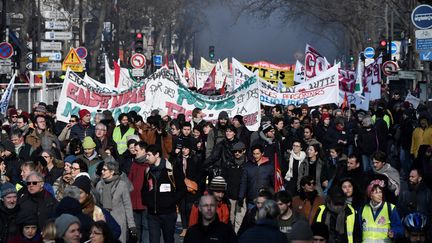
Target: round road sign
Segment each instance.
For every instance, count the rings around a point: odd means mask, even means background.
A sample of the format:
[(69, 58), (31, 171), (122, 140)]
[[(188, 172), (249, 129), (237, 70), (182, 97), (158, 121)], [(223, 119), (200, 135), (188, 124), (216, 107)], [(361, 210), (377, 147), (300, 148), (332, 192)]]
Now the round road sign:
[(86, 58), (88, 53), (86, 48), (84, 47), (79, 47), (75, 49), (76, 52), (80, 59), (84, 59)]
[(418, 6), (412, 11), (411, 18), (412, 22), (414, 26), (420, 29), (428, 29), (432, 27), (432, 6), (425, 4), (423, 4)]
[(364, 56), (367, 58), (373, 58), (375, 55), (375, 51), (373, 47), (368, 47), (364, 49)]
[(387, 61), (383, 64), (382, 68), (383, 74), (387, 76), (391, 76), (395, 74), (393, 73), (397, 71), (397, 63), (393, 61)]
[(146, 59), (144, 55), (139, 53), (135, 53), (133, 56), (132, 54), (131, 61), (130, 60), (132, 67), (139, 69), (144, 67), (146, 63)]
[(0, 57), (1, 59), (5, 59), (10, 58), (13, 54), (13, 46), (9, 43), (5, 42), (1, 42), (3, 43), (0, 43)]

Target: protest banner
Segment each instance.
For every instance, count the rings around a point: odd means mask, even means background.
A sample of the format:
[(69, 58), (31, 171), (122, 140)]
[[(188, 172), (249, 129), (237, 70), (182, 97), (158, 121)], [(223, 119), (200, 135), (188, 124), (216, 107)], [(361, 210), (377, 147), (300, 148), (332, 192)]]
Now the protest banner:
[(409, 92), (406, 97), (405, 102), (410, 102), (408, 103), (412, 104), (414, 109), (418, 109), (416, 108), (418, 107), (420, 103), (420, 99), (412, 95), (411, 92)]
[(125, 68), (120, 68), (119, 79), (119, 81), (117, 87), (115, 87), (115, 70), (111, 69), (108, 62), (108, 60), (105, 56), (105, 83), (110, 86), (110, 87), (115, 88), (121, 91), (128, 89), (132, 86), (134, 85), (135, 81), (132, 77), (130, 72), (129, 69)]
[(15, 85), (14, 81), (15, 82), (16, 75), (14, 74), (9, 83), (0, 100), (0, 111), (2, 114), (6, 114), (7, 109), (9, 105), (10, 99), (12, 96), (13, 90)]
[(78, 114), (80, 109), (87, 109), (93, 114), (106, 110), (111, 110), (115, 120), (123, 112), (127, 113), (132, 110), (143, 116), (144, 120), (149, 116), (151, 111), (157, 109), (167, 111), (168, 115), (174, 118), (180, 113), (184, 113), (190, 119), (193, 108), (201, 108), (205, 115), (205, 119), (211, 121), (216, 121), (219, 113), (225, 111), (232, 117), (238, 114), (243, 115), (246, 126), (251, 130), (257, 130), (260, 124), (260, 92), (258, 83), (256, 77), (251, 77), (234, 91), (222, 96), (208, 96), (199, 94), (190, 90), (178, 82), (167, 68), (162, 68), (142, 82), (137, 83), (129, 89), (121, 93), (113, 92), (107, 85), (96, 82), (87, 82), (75, 73), (69, 70), (66, 74), (61, 93), (62, 98), (59, 102), (57, 110), (57, 120), (67, 122), (71, 114)]
[(304, 64), (305, 72), (305, 80), (307, 80), (319, 75), (326, 70), (331, 67), (326, 58), (321, 55), (318, 51), (308, 44), (306, 45), (305, 54), (305, 66)]
[(301, 64), (297, 59), (294, 72), (294, 77), (293, 79), (295, 83), (303, 83), (305, 80), (305, 69), (303, 64)]
[(262, 104), (273, 106), (277, 104), (288, 105), (292, 104), (299, 106), (302, 104), (306, 104), (309, 106), (315, 106), (319, 105), (339, 102), (339, 79), (338, 66), (334, 66), (315, 77), (303, 83), (291, 87), (285, 88), (285, 90), (281, 92), (278, 87), (276, 87), (266, 82), (260, 82), (260, 90), (261, 94), (260, 98)]
[[(205, 58), (201, 57), (200, 62), (200, 69), (201, 71), (205, 71), (210, 72), (216, 64), (217, 63), (213, 63), (206, 60)], [(223, 59), (225, 60), (219, 61), (220, 62), (223, 72), (228, 73), (229, 73), (229, 63), (227, 58)]]
[[(294, 67), (290, 65), (283, 65), (282, 70), (277, 64), (273, 64), (266, 62), (260, 61), (262, 62), (251, 63), (253, 64), (245, 63), (241, 63), (252, 72), (258, 72), (258, 76), (276, 86), (278, 86), (280, 79), (285, 86), (288, 87), (294, 85)], [(277, 66), (279, 68), (273, 68)]]

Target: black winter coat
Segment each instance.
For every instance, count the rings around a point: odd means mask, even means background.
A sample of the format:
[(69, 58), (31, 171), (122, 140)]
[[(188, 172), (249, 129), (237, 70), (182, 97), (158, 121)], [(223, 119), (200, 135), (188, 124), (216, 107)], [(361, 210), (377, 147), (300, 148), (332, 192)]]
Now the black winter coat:
[(207, 226), (205, 226), (200, 222), (192, 226), (188, 229), (185, 237), (183, 243), (196, 243), (198, 242), (203, 243), (233, 243), (237, 243), (237, 238), (233, 230), (230, 226), (219, 221), (218, 217), (216, 216), (214, 221)]
[(265, 188), (269, 188), (274, 189), (274, 164), (268, 161), (260, 165), (255, 162), (248, 162), (245, 167), (242, 174), (240, 188), (239, 199), (247, 198), (247, 202), (252, 203), (254, 199), (258, 196), (259, 190)]
[(4, 243), (7, 242), (8, 238), (12, 237), (19, 233), (19, 227), (16, 223), (16, 217), (19, 210), (18, 204), (15, 208), (11, 209), (6, 208), (3, 203), (0, 203), (0, 243)]
[(366, 128), (362, 127), (359, 131), (357, 139), (357, 144), (358, 152), (363, 155), (371, 156), (378, 148), (377, 134), (374, 128)]
[[(169, 162), (162, 158), (158, 167), (152, 166), (148, 169), (146, 171), (143, 188), (141, 194), (143, 204), (147, 205), (149, 214), (157, 215), (162, 214), (167, 214), (176, 212), (176, 206), (186, 193), (186, 187), (184, 183), (184, 177), (182, 172), (177, 168), (176, 168)], [(156, 171), (159, 171), (159, 177), (156, 176)]]
[(238, 242), (241, 243), (284, 243), (288, 242), (287, 236), (284, 233), (280, 232), (279, 228), (276, 221), (265, 219), (263, 220), (259, 220), (255, 226), (245, 231), (240, 237)]
[(28, 214), (33, 214), (37, 215), (38, 219), (38, 226), (41, 230), (45, 226), (48, 220), (49, 219), (54, 216), (54, 214), (57, 204), (57, 200), (47, 191), (44, 188), (42, 191), (34, 194), (30, 194), (26, 189), (22, 196), (18, 199), (18, 203), (20, 206), (20, 212), (28, 212)]

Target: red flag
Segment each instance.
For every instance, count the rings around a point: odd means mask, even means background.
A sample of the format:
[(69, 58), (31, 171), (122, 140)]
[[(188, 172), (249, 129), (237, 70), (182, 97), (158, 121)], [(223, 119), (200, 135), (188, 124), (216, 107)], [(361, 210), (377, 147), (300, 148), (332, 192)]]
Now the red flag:
[(113, 60), (114, 66), (114, 71), (115, 87), (117, 88), (119, 83), (120, 75), (120, 67), (118, 63), (114, 61)]
[(214, 90), (215, 90), (215, 83), (216, 69), (216, 65), (212, 70), (210, 74), (206, 80), (203, 87), (202, 88), (203, 91)]
[(220, 89), (220, 94), (223, 95), (225, 94), (226, 85), (226, 81), (227, 77), (225, 77), (222, 87)]
[(168, 67), (169, 62), (168, 57), (168, 53), (165, 53), (165, 62), (164, 66), (167, 67)]
[(274, 191), (277, 192), (285, 189), (283, 185), (284, 184), (280, 168), (279, 164), (278, 159), (277, 153), (276, 152), (274, 157), (275, 159), (274, 164), (275, 168), (274, 179)]
[(341, 110), (344, 111), (344, 109), (348, 107), (348, 101), (347, 94), (345, 91), (344, 98), (343, 102), (341, 106)]

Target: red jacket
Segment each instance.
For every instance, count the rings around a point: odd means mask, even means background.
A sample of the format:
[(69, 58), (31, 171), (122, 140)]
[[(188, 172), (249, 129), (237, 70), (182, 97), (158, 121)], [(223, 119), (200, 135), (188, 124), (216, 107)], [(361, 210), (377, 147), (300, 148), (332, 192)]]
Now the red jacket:
[[(218, 216), (219, 221), (224, 223), (227, 224), (229, 223), (230, 215), (230, 210), (228, 204), (223, 202), (218, 202), (216, 212)], [(195, 203), (192, 207), (189, 220), (189, 227), (198, 223), (199, 215), (199, 210), (197, 205)]]
[(131, 182), (133, 185), (133, 190), (130, 194), (132, 206), (133, 210), (142, 210), (146, 209), (146, 206), (142, 204), (142, 202), (141, 191), (143, 186), (145, 175), (145, 173), (146, 169), (150, 166), (146, 163), (138, 163), (134, 160), (132, 163), (128, 177)]

